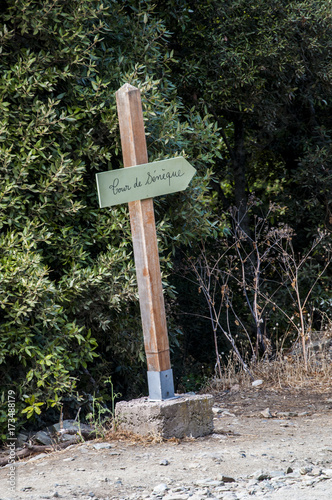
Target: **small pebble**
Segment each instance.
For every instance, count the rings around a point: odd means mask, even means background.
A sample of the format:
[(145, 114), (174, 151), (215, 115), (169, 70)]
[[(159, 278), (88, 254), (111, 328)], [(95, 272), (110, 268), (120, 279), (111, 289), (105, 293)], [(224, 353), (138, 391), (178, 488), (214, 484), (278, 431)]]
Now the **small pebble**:
[(168, 487), (166, 483), (162, 483), (154, 487), (153, 492), (156, 494), (164, 494), (168, 489)]
[(256, 381), (252, 382), (252, 386), (255, 387), (259, 386), (263, 384), (263, 380), (259, 379), (260, 380), (254, 380)]
[(95, 443), (93, 446), (93, 448), (97, 450), (108, 449), (112, 448), (115, 446), (112, 444), (103, 442), (101, 443)]
[(266, 408), (266, 409), (260, 412), (260, 415), (265, 418), (272, 418), (272, 415), (269, 408)]

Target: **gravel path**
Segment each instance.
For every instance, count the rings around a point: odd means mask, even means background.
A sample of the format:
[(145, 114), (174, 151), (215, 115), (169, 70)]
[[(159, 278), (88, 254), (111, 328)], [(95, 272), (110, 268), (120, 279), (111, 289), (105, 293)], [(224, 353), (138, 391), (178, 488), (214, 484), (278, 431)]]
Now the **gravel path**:
[(226, 407), (224, 403), (215, 403), (215, 433), (207, 437), (183, 440), (177, 443), (170, 441), (153, 444), (141, 444), (128, 440), (116, 440), (103, 442), (93, 441), (73, 446), (68, 449), (18, 463), (16, 469), (16, 489), (10, 491), (8, 482), (9, 466), (0, 469), (0, 500), (36, 500), (49, 498), (109, 500), (113, 499), (154, 500), (244, 499), (261, 498), (275, 500), (332, 500), (332, 411), (328, 405), (324, 412), (314, 413), (279, 412), (274, 414), (271, 409), (250, 416), (244, 411), (233, 413), (234, 407)]

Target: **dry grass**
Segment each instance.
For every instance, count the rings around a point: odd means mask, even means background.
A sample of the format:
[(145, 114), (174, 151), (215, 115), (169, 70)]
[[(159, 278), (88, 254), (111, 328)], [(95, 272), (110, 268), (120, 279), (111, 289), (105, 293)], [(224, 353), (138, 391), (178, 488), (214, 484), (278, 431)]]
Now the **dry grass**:
[[(286, 353), (280, 352), (271, 360), (263, 359), (248, 365), (249, 369), (255, 380), (260, 379), (264, 381), (264, 386), (277, 389), (287, 388), (300, 389), (305, 387), (321, 391), (332, 387), (332, 328), (323, 332), (320, 336), (316, 336), (319, 340), (308, 342), (308, 365), (306, 370), (301, 350), (295, 349)], [(244, 388), (252, 386), (252, 378), (248, 375), (234, 358), (229, 361), (228, 365), (223, 367), (223, 374), (222, 378), (215, 377), (206, 384), (203, 391), (216, 392), (223, 390), (228, 390), (237, 385)]]
[(145, 446), (146, 445), (157, 444), (162, 443), (167, 441), (169, 443), (177, 444), (181, 441), (176, 438), (166, 439), (156, 434), (151, 434), (143, 436), (133, 433), (135, 432), (119, 429), (114, 430), (109, 430), (101, 441), (116, 441), (127, 442), (128, 444), (137, 445), (137, 444)]

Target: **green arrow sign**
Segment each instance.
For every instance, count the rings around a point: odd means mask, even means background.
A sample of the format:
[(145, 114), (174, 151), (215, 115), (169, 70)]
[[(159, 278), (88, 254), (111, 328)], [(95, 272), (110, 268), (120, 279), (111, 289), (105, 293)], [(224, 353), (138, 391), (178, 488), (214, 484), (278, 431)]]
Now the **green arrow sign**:
[(149, 163), (96, 174), (97, 185), (100, 208), (126, 203), (181, 191), (185, 189), (196, 172), (196, 170), (184, 157), (176, 157), (176, 158)]

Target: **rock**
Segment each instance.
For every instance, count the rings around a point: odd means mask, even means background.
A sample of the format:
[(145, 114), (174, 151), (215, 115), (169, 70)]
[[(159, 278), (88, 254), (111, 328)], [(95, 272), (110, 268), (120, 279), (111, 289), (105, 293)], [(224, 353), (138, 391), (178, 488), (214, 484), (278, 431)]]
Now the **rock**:
[(177, 486), (177, 487), (172, 488), (172, 493), (187, 492), (187, 489), (186, 488), (181, 486)]
[(223, 482), (219, 480), (215, 480), (211, 478), (207, 478), (205, 479), (197, 480), (195, 484), (198, 486), (203, 487), (213, 487), (222, 486), (223, 484)]
[(217, 434), (218, 433), (214, 433), (210, 435), (210, 438), (215, 439), (219, 439), (220, 441), (226, 438), (225, 434), (227, 433), (223, 433)]
[(285, 472), (283, 471), (275, 470), (277, 471), (272, 471), (269, 473), (270, 479), (273, 479), (285, 477)]
[(204, 498), (208, 497), (208, 492), (204, 490), (197, 490), (199, 491), (195, 491), (194, 495), (190, 497), (190, 500), (202, 500)]
[(227, 476), (222, 475), (221, 477), (221, 481), (225, 483), (229, 483), (236, 482), (236, 481), (233, 477)]
[(47, 431), (40, 431), (36, 433), (34, 437), (37, 442), (43, 445), (52, 445), (52, 439), (50, 435)]
[(165, 493), (168, 489), (168, 487), (166, 483), (161, 483), (154, 487), (153, 492), (153, 493), (158, 494), (165, 494)]
[(277, 417), (282, 418), (286, 418), (290, 417), (290, 412), (277, 412), (276, 415)]
[(76, 433), (72, 434), (65, 433), (61, 434), (60, 440), (63, 442), (66, 442), (71, 441), (75, 442), (76, 436), (74, 435), (78, 433)]
[(227, 410), (223, 410), (222, 412), (222, 416), (227, 416), (236, 417), (236, 415), (232, 413)]
[(266, 408), (266, 409), (260, 412), (260, 415), (265, 418), (272, 418), (272, 415), (269, 408)]
[(28, 434), (22, 433), (24, 432), (19, 432), (17, 436), (17, 444), (18, 446), (22, 446), (27, 442), (29, 438)]
[(317, 482), (317, 479), (315, 478), (311, 478), (309, 479), (305, 479), (307, 480), (303, 481), (302, 485), (307, 486), (305, 487), (312, 486)]
[(60, 423), (57, 423), (51, 426), (48, 430), (49, 432), (64, 433), (67, 431), (69, 435), (69, 433), (79, 433), (80, 431), (85, 433), (89, 433), (93, 434), (94, 433), (94, 429), (90, 426), (86, 424), (80, 423), (74, 420), (64, 420), (62, 424), (62, 428), (60, 430)]
[(170, 493), (163, 497), (164, 499), (165, 500), (186, 500), (190, 497), (189, 496), (188, 494), (184, 494)]
[(223, 461), (223, 455), (222, 453), (212, 452), (202, 452), (204, 453), (200, 453), (199, 456), (201, 458), (205, 458), (207, 457), (212, 459), (217, 462)]
[(254, 472), (250, 477), (258, 481), (261, 481), (266, 480), (271, 478), (270, 474), (266, 472), (262, 471), (264, 470), (260, 470), (255, 472)]
[(309, 466), (305, 466), (307, 467), (302, 467), (299, 472), (300, 472), (301, 475), (305, 475), (312, 471), (313, 468)]
[(260, 380), (254, 380), (256, 381), (252, 382), (252, 386), (255, 387), (257, 387), (263, 384), (263, 380), (259, 379)]
[(46, 453), (41, 453), (29, 459), (29, 462), (35, 461), (48, 456), (47, 455)]
[(159, 463), (160, 465), (165, 466), (169, 465), (169, 461), (165, 459), (162, 459)]
[(322, 473), (322, 469), (316, 467), (314, 468), (310, 471), (308, 473), (309, 476), (320, 476)]
[(294, 470), (294, 471), (288, 474), (287, 475), (287, 479), (296, 479), (301, 478), (301, 475), (299, 470)]
[(93, 446), (94, 449), (98, 450), (105, 449), (109, 449), (114, 447), (115, 445), (109, 443), (103, 442), (99, 443), (95, 443)]

